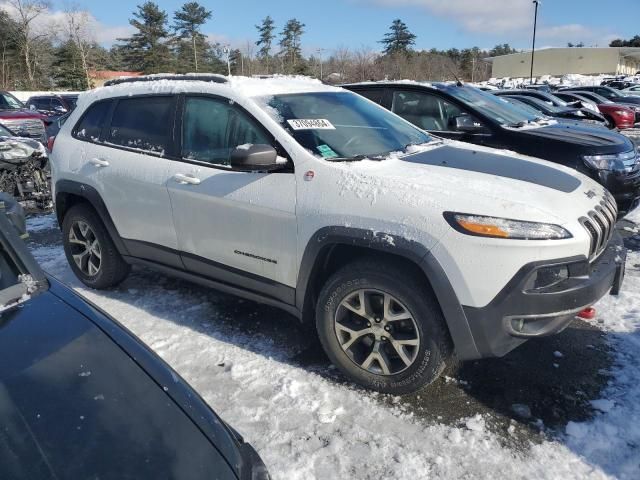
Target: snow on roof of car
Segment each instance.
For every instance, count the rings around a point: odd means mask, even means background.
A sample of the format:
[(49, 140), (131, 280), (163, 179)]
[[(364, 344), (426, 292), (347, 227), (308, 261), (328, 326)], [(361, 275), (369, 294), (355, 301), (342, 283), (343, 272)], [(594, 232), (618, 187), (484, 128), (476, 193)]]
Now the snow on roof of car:
[(148, 93), (187, 93), (191, 91), (210, 91), (223, 94), (225, 90), (240, 96), (249, 97), (271, 96), (277, 94), (343, 91), (341, 88), (324, 84), (319, 80), (303, 76), (292, 76), (276, 75), (268, 77), (248, 77), (236, 76), (226, 77), (219, 75), (191, 75), (157, 74), (142, 77), (122, 78), (117, 80), (114, 84), (92, 90), (82, 95), (90, 97), (94, 100), (114, 96), (124, 91), (129, 95)]

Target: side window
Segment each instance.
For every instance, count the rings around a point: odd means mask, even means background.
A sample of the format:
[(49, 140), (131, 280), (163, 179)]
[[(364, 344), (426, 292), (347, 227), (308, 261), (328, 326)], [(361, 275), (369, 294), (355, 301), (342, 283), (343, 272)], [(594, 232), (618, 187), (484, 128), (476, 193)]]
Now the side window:
[(203, 97), (186, 98), (183, 119), (183, 128), (182, 157), (188, 160), (195, 160), (220, 165), (229, 165), (231, 151), (237, 146), (247, 144), (271, 144), (272, 142), (259, 126), (242, 112), (225, 101)]
[(95, 142), (99, 140), (102, 129), (111, 105), (111, 101), (103, 101), (94, 104), (89, 107), (73, 130), (73, 136), (81, 140), (91, 141)]
[(51, 109), (54, 110), (58, 108), (67, 110), (66, 109), (66, 108), (63, 104), (60, 99), (54, 98), (52, 98), (51, 101)]
[(384, 94), (384, 89), (380, 88), (375, 88), (377, 89), (359, 90), (355, 92), (374, 102), (382, 105)]
[(427, 93), (410, 91), (396, 91), (393, 96), (392, 111), (422, 129), (433, 131), (456, 131), (456, 117), (465, 116), (470, 116), (455, 105), (444, 100), (436, 96)]
[(160, 97), (142, 97), (121, 99), (115, 108), (107, 136), (106, 141), (112, 144), (162, 154), (166, 151), (171, 142), (172, 134), (174, 105), (175, 101), (174, 97), (164, 96)]

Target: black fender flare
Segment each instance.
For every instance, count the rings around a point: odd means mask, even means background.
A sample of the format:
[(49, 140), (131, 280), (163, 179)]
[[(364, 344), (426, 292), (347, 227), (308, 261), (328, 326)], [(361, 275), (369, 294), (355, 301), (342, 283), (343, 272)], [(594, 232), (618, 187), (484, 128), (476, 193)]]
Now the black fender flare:
[(101, 219), (113, 241), (119, 253), (124, 256), (128, 256), (129, 253), (117, 229), (99, 192), (93, 187), (83, 183), (70, 180), (59, 180), (55, 185), (55, 201), (56, 215), (60, 226), (62, 226), (63, 218), (63, 212), (61, 209), (63, 195), (67, 194), (82, 198), (93, 207)]
[(439, 303), (452, 339), (457, 357), (461, 359), (475, 359), (481, 356), (474, 340), (468, 320), (455, 292), (442, 266), (426, 247), (419, 242), (408, 240), (397, 235), (350, 227), (338, 226), (323, 227), (311, 237), (302, 256), (296, 289), (296, 308), (303, 313), (309, 297), (311, 282), (321, 267), (321, 252), (327, 248), (343, 245), (367, 248), (402, 257), (418, 266), (428, 280)]

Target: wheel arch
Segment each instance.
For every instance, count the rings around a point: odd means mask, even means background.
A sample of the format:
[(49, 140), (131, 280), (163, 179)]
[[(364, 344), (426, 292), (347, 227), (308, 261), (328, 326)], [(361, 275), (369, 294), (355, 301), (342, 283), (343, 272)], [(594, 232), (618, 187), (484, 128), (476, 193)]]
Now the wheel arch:
[(467, 318), (444, 269), (428, 249), (418, 242), (390, 234), (349, 227), (334, 226), (320, 229), (310, 239), (304, 252), (300, 266), (296, 291), (296, 308), (300, 311), (303, 322), (313, 322), (317, 296), (327, 278), (342, 264), (362, 256), (383, 257), (397, 261), (406, 268), (412, 268), (423, 277), (439, 303), (458, 358), (463, 359), (474, 359), (480, 357)]
[(84, 183), (67, 180), (59, 180), (55, 186), (55, 207), (56, 215), (59, 225), (62, 226), (64, 217), (71, 207), (80, 203), (85, 203), (91, 206), (99, 216), (116, 247), (120, 255), (129, 255), (128, 251), (118, 232), (105, 204), (98, 191), (93, 187)]

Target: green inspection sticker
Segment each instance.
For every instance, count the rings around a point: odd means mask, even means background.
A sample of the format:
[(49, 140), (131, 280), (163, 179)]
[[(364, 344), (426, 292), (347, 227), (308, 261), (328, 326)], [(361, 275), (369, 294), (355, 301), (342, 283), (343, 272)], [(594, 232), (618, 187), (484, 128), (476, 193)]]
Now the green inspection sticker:
[(338, 157), (338, 154), (334, 151), (327, 145), (320, 145), (316, 147), (318, 151), (319, 151), (323, 158), (334, 158)]

